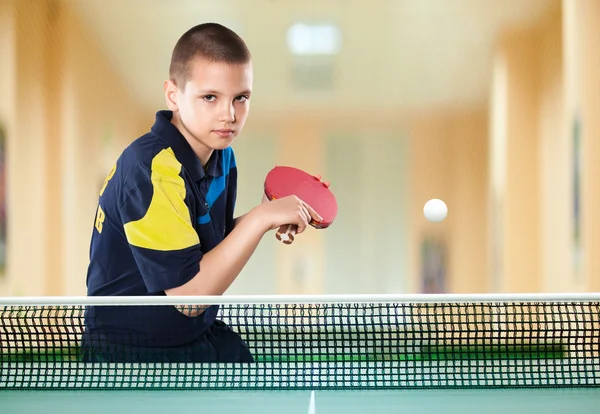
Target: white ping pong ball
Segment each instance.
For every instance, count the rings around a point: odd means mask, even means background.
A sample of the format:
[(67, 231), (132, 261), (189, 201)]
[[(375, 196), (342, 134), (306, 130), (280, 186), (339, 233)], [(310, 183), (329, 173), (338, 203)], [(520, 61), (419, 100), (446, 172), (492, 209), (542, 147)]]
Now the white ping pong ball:
[(425, 203), (423, 210), (425, 216), (429, 221), (434, 222), (439, 222), (443, 221), (446, 217), (449, 210), (443, 200), (437, 199), (431, 199)]

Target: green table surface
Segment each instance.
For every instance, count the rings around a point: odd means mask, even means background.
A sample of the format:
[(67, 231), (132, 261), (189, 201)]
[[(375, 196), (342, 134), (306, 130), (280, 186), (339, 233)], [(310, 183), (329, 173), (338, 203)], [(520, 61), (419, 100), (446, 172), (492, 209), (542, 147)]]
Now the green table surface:
[[(311, 391), (28, 391), (0, 391), (0, 413), (21, 414), (48, 413), (67, 414), (114, 414), (128, 412), (138, 414), (185, 414), (189, 413), (250, 414), (308, 414)], [(401, 390), (363, 391), (359, 390), (341, 391), (316, 391), (314, 395), (315, 409), (313, 414), (377, 414), (404, 413), (417, 414), (434, 413), (463, 414), (469, 413), (510, 414), (600, 413), (600, 389), (557, 388), (553, 389), (525, 389), (521, 389)]]

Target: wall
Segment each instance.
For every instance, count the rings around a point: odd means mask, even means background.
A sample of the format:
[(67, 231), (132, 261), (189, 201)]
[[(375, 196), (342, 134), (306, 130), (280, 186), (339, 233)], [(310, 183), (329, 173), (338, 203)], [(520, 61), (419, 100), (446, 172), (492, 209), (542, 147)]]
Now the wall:
[[(592, 45), (598, 35), (600, 9), (598, 3), (565, 1), (548, 11), (535, 28), (509, 28), (501, 37), (496, 51), (491, 103), (492, 125), (490, 132), (490, 193), (497, 206), (492, 209), (491, 218), (498, 221), (491, 234), (491, 266), (495, 290), (505, 292), (539, 292), (596, 291), (600, 285), (596, 276), (600, 270), (600, 260), (596, 252), (600, 251), (599, 223), (596, 212), (600, 208), (599, 165), (600, 125), (596, 115), (600, 109), (600, 75), (593, 69), (600, 61), (600, 51)], [(575, 187), (575, 154), (574, 144), (577, 122), (581, 122), (581, 180), (579, 190)], [(575, 209), (575, 191), (579, 191), (579, 213)], [(580, 230), (576, 231), (576, 214), (581, 222)]]
[(312, 113), (291, 113), (287, 116), (263, 118), (260, 113), (251, 115), (244, 133), (234, 144), (240, 177), (237, 211), (242, 214), (258, 204), (262, 196), (264, 175), (275, 165), (293, 165), (321, 175), (330, 182), (338, 201), (339, 213), (333, 225), (327, 230), (310, 229), (298, 237), (292, 246), (285, 246), (275, 240), (271, 233), (264, 238), (256, 252), (231, 288), (230, 293), (355, 293), (406, 292), (410, 289), (409, 270), (409, 199), (408, 175), (410, 152), (406, 125), (402, 118), (391, 112), (374, 115), (368, 112), (342, 113), (331, 110)]
[[(0, 2), (0, 97), (0, 123), (4, 130), (6, 142), (14, 135), (14, 122), (10, 122), (13, 117), (13, 108), (12, 103), (14, 99), (15, 90), (13, 81), (15, 65), (14, 63), (15, 55), (15, 32), (13, 10), (13, 5), (11, 1)], [(0, 272), (0, 292), (5, 291), (8, 284), (8, 280), (6, 274), (10, 269), (6, 268)], [(6, 207), (8, 192), (10, 189), (10, 183), (8, 183), (8, 177), (5, 175), (4, 179), (5, 183), (3, 201)], [(5, 153), (5, 163), (11, 165), (11, 152)], [(8, 240), (4, 240), (5, 244), (4, 248), (8, 249)], [(11, 222), (6, 222), (5, 224), (8, 228)], [(5, 255), (9, 254), (8, 250), (5, 250)], [(4, 146), (8, 148), (8, 141)], [(5, 263), (7, 267), (11, 263)], [(6, 234), (10, 235), (10, 231)]]
[[(573, 267), (572, 285), (580, 289), (595, 291), (600, 290), (600, 254), (600, 217), (598, 213), (600, 209), (600, 128), (600, 73), (597, 69), (600, 65), (600, 50), (596, 43), (600, 36), (600, 3), (594, 0), (564, 0), (562, 4), (563, 22), (564, 29), (562, 39), (565, 57), (563, 78), (564, 86), (564, 117), (565, 121), (564, 134), (572, 139), (574, 122), (578, 117), (581, 124), (581, 161), (582, 165), (581, 186), (581, 216), (580, 263)], [(570, 219), (571, 229), (574, 223)]]
[(542, 253), (540, 270), (543, 277), (538, 287), (540, 291), (570, 291), (576, 288), (573, 282), (571, 253), (572, 249), (570, 242), (572, 238), (570, 218), (572, 214), (571, 172), (571, 140), (569, 131), (565, 130), (566, 121), (564, 112), (563, 59), (561, 36), (562, 30), (561, 12), (558, 8), (540, 25), (539, 38), (539, 79), (540, 85), (538, 113), (540, 185), (540, 221), (541, 225), (540, 244)]
[[(487, 254), (485, 241), (487, 237), (487, 144), (487, 111), (483, 109), (475, 109), (468, 111), (438, 112), (416, 115), (411, 119), (410, 138), (410, 224), (411, 292), (422, 292), (420, 277), (422, 270), (421, 255), (422, 243), (426, 239), (441, 243), (446, 250), (446, 285), (444, 291), (450, 293), (480, 293), (489, 291), (489, 282), (487, 276)], [(423, 217), (423, 206), (431, 198), (438, 198), (445, 201), (449, 209), (447, 219), (440, 223), (430, 223)]]
[[(8, 267), (0, 286), (0, 294), (52, 295), (85, 293), (85, 278), (89, 240), (99, 185), (109, 166), (108, 160), (113, 160), (121, 148), (151, 125), (152, 114), (141, 114), (136, 103), (95, 44), (77, 19), (61, 1), (4, 2), (0, 11), (3, 33), (0, 53), (2, 64), (0, 84), (14, 88), (1, 95), (0, 114), (8, 125), (8, 224)], [(111, 142), (102, 142), (110, 131), (114, 133)]]

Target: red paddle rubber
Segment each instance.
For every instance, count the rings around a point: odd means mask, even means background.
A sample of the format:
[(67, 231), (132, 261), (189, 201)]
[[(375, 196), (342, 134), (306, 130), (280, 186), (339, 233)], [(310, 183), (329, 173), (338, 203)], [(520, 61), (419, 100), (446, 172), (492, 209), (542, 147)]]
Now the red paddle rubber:
[[(323, 222), (319, 222), (312, 220), (309, 224), (313, 227), (319, 229), (328, 227), (333, 220), (337, 212), (337, 204), (333, 195), (329, 190), (330, 182), (326, 181), (322, 181), (322, 175), (310, 175), (292, 167), (275, 167), (267, 176), (265, 183), (265, 195), (270, 201), (287, 195), (294, 194), (304, 200), (324, 218)], [(297, 232), (297, 226), (291, 224), (281, 226), (276, 232), (275, 237), (283, 243), (288, 245), (293, 243)]]

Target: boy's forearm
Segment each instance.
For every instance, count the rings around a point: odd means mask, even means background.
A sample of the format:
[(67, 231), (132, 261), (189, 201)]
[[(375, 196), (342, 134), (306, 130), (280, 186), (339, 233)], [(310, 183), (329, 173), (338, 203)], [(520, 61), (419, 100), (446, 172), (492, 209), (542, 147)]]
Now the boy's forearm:
[(166, 295), (219, 295), (223, 294), (239, 274), (254, 252), (266, 230), (259, 217), (251, 212), (237, 218), (235, 227), (232, 231), (220, 244), (204, 255), (200, 263), (200, 270), (197, 275), (184, 285), (165, 291)]
[(246, 218), (247, 213), (245, 214), (235, 218), (234, 221), (234, 229), (244, 218), (245, 216)]
[[(234, 218), (234, 228), (249, 214), (247, 213), (244, 214), (238, 217)], [(262, 204), (263, 203), (270, 201), (265, 197), (267, 196), (263, 194)]]

